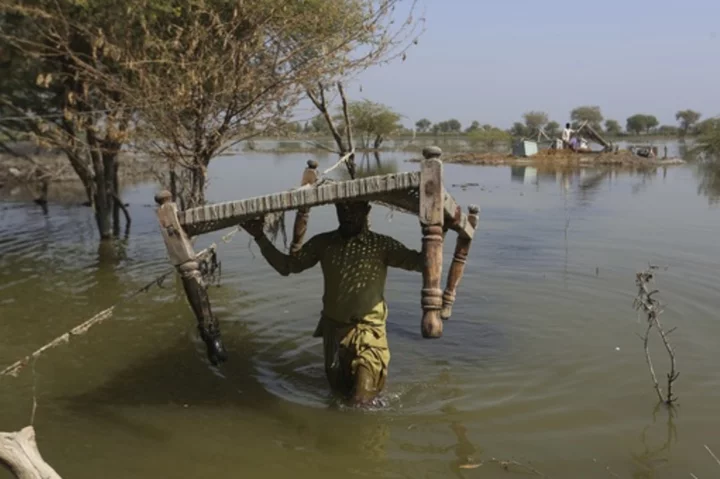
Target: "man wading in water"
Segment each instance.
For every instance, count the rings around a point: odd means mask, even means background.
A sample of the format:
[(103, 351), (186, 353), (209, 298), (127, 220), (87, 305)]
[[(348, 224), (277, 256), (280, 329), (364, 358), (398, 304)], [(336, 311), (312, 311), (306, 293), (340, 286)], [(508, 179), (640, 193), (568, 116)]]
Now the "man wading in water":
[(384, 292), (388, 266), (421, 273), (424, 261), (421, 253), (410, 249), (390, 237), (370, 231), (368, 219), (370, 203), (357, 201), (335, 204), (339, 225), (339, 229), (314, 236), (294, 255), (285, 255), (276, 249), (263, 232), (264, 220), (255, 220), (242, 225), (254, 238), (267, 262), (283, 276), (304, 271), (320, 263), (324, 278), (323, 311), (313, 337), (322, 337), (326, 375), (333, 390), (359, 405), (371, 403), (383, 389), (386, 380), (390, 355), (386, 334), (387, 305), (384, 296)]

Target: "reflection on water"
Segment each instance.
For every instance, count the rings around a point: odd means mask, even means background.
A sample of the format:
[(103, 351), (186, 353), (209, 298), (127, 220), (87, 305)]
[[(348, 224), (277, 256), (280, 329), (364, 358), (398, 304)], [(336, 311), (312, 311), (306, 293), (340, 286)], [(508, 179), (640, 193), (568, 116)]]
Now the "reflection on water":
[(705, 161), (698, 164), (698, 185), (697, 189), (698, 193), (707, 197), (710, 204), (715, 205), (720, 201), (720, 161)]
[[(674, 443), (677, 443), (677, 430), (674, 422), (676, 413), (675, 409), (658, 405), (653, 412), (653, 419), (652, 424), (645, 427), (640, 435), (639, 441), (642, 447), (642, 451), (635, 451), (631, 453), (634, 464), (634, 470), (631, 476), (636, 479), (651, 479), (657, 477), (661, 470), (666, 469), (671, 459), (671, 448)], [(662, 431), (658, 436), (662, 436), (662, 441), (657, 443), (647, 436), (653, 426), (659, 426)], [(666, 414), (666, 420), (659, 423), (658, 414)]]
[[(221, 286), (209, 291), (231, 358), (219, 369), (210, 368), (178, 281), (171, 281), (118, 307), (114, 318), (42, 357), (35, 366), (39, 407), (35, 425), (44, 456), (66, 477), (226, 477), (231, 470), (248, 477), (507, 477), (507, 473), (533, 474), (520, 466), (504, 471), (501, 459), (531, 465), (551, 477), (609, 477), (606, 468), (621, 477), (710, 477), (718, 472), (702, 447), (714, 443), (720, 423), (720, 382), (717, 375), (720, 296), (717, 209), (709, 208), (704, 195), (717, 198), (717, 189), (698, 165), (647, 171), (589, 168), (477, 167), (446, 164), (446, 185), (461, 205), (480, 204), (482, 214), (455, 305), (455, 314), (438, 342), (420, 338), (420, 277), (394, 270), (388, 276), (390, 367), (386, 407), (368, 411), (333, 407), (323, 370), (321, 344), (311, 336), (321, 308), (322, 282), (319, 268), (282, 279), (271, 269), (243, 233), (218, 249), (223, 271)], [(51, 202), (47, 215), (30, 203), (0, 203), (0, 366), (9, 363), (120, 299), (169, 268), (152, 206), (153, 185), (135, 185), (124, 193), (134, 220), (128, 239), (99, 248), (91, 210)], [(662, 409), (649, 426), (654, 401), (632, 307), (634, 273), (649, 262), (670, 266), (660, 279), (666, 321), (673, 326), (682, 375), (678, 385), (683, 411), (668, 425)], [(211, 166), (211, 202), (248, 197), (294, 187), (310, 154), (260, 155), (220, 159)], [(32, 375), (25, 373), (16, 379), (0, 380), (0, 431), (26, 426), (32, 395)], [(418, 250), (423, 246), (417, 218), (373, 208), (372, 227)], [(358, 169), (364, 174), (416, 169), (418, 164), (403, 162), (415, 154), (358, 155)], [(322, 207), (311, 211), (308, 237), (336, 227), (334, 208)], [(197, 238), (198, 249), (218, 241), (224, 231)], [(333, 166), (337, 155), (317, 155), (321, 171)], [(444, 273), (452, 258), (454, 241), (449, 239), (444, 248)]]

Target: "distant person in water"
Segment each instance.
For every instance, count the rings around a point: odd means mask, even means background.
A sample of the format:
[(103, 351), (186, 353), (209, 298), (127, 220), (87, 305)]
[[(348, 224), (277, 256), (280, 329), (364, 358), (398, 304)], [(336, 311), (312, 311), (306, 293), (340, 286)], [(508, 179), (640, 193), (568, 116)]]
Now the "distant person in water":
[(566, 123), (566, 127), (562, 130), (561, 137), (563, 143), (563, 147), (566, 149), (571, 147), (570, 146), (571, 138), (574, 132), (571, 128), (571, 127), (570, 123)]
[(243, 226), (255, 239), (263, 256), (274, 269), (284, 276), (304, 271), (320, 263), (324, 279), (323, 311), (313, 337), (322, 337), (326, 375), (333, 391), (359, 405), (371, 404), (383, 389), (387, 378), (390, 355), (386, 334), (387, 306), (384, 295), (387, 271), (391, 267), (422, 273), (424, 261), (421, 253), (410, 249), (390, 237), (369, 231), (370, 203), (362, 201), (335, 204), (340, 228), (311, 237), (296, 254), (287, 255), (278, 251), (264, 233), (262, 219), (247, 223)]

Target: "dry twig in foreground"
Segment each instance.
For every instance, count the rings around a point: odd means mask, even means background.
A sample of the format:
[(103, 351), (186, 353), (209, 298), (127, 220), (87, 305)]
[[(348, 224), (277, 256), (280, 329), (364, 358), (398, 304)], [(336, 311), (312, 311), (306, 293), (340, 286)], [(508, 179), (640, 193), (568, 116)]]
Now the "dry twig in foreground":
[[(649, 290), (649, 285), (654, 279), (654, 272), (659, 267), (650, 265), (648, 269), (636, 274), (636, 284), (638, 288), (638, 294), (634, 302), (634, 308), (646, 314), (647, 326), (645, 333), (641, 338), (643, 340), (646, 359), (654, 385), (655, 390), (660, 401), (668, 405), (674, 404), (678, 398), (673, 393), (672, 387), (679, 374), (676, 370), (676, 361), (674, 352), (669, 342), (668, 336), (675, 328), (666, 333), (658, 317), (664, 312), (660, 303), (654, 296), (659, 290)], [(649, 342), (650, 332), (654, 327), (660, 336), (670, 359), (670, 371), (667, 375), (667, 395), (664, 397), (655, 372), (649, 349)]]

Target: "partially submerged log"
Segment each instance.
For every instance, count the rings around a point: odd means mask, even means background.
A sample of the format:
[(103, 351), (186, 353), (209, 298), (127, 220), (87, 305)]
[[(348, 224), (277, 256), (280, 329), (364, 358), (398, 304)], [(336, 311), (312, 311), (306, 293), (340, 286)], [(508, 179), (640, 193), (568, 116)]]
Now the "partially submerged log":
[[(290, 252), (294, 253), (301, 247), (307, 228), (309, 212), (312, 207), (337, 203), (350, 200), (358, 200), (381, 204), (419, 217), (422, 229), (424, 262), (421, 297), (422, 316), (421, 331), (424, 338), (442, 337), (443, 319), (449, 319), (478, 219), (478, 207), (471, 207), (466, 215), (444, 187), (441, 150), (435, 146), (423, 149), (423, 159), (420, 171), (380, 175), (345, 181), (336, 181), (317, 177), (317, 162), (309, 161), (302, 178), (301, 187), (273, 194), (240, 200), (211, 204), (181, 211), (172, 203), (170, 192), (164, 192), (155, 197), (159, 205), (158, 216), (170, 259), (181, 274), (189, 301), (196, 316), (201, 334), (208, 345), (211, 361), (215, 362), (212, 351), (215, 340), (223, 359), (225, 354), (219, 339), (219, 328), (210, 308), (210, 304), (189, 238), (195, 236), (239, 225), (250, 220), (295, 209), (296, 215)], [(458, 237), (445, 291), (441, 287), (443, 243), (447, 230), (456, 231)]]
[(18, 432), (8, 433), (0, 433), (0, 464), (4, 465), (19, 479), (61, 479), (61, 477), (50, 465), (45, 462), (40, 453), (35, 438), (35, 430), (31, 425)]

